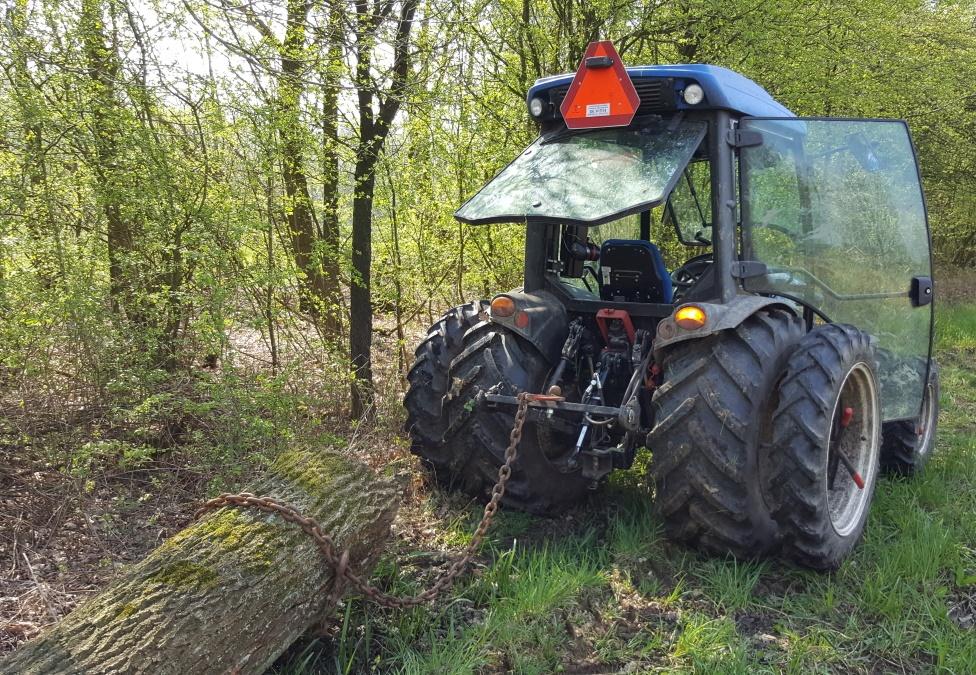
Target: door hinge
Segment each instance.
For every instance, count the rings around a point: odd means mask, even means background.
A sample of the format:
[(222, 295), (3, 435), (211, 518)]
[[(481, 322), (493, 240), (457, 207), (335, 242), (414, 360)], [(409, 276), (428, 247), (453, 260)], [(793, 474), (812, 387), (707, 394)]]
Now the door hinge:
[(732, 128), (727, 133), (727, 142), (733, 147), (737, 148), (752, 147), (762, 145), (763, 141), (762, 133), (754, 130), (737, 128)]
[(732, 262), (731, 271), (732, 276), (740, 279), (744, 279), (763, 276), (767, 274), (768, 269), (765, 263), (758, 261), (745, 260)]

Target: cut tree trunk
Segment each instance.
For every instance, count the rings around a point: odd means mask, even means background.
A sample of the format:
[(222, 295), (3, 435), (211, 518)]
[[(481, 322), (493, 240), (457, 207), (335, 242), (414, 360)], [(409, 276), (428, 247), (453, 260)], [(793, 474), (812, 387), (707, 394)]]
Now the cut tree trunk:
[[(211, 513), (169, 539), (100, 594), (73, 611), (57, 625), (0, 662), (0, 673), (263, 673), (292, 642), (335, 608), (327, 605), (333, 574), (312, 539), (298, 528), (273, 515), (250, 509), (224, 508)], [(350, 568), (361, 573), (374, 563), (388, 536), (397, 505), (397, 490), (391, 482), (377, 477), (367, 468), (336, 453), (298, 450), (284, 454), (252, 492), (259, 495), (270, 495), (292, 505), (318, 521), (350, 555)]]

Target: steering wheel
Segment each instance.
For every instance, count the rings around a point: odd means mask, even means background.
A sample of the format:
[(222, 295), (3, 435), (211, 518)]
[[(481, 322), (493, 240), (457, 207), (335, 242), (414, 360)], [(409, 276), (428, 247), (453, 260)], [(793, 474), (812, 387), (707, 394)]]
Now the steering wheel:
[(712, 253), (706, 253), (692, 258), (671, 272), (670, 276), (673, 284), (676, 289), (686, 289), (691, 287), (709, 268), (713, 262), (713, 258)]

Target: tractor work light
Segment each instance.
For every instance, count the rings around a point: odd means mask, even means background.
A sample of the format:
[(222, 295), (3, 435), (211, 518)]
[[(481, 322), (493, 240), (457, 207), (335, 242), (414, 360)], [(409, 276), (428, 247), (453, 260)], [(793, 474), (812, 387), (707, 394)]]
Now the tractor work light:
[(543, 112), (544, 114), (545, 105), (542, 99), (537, 97), (531, 99), (529, 106), (529, 111), (532, 116), (537, 118), (542, 116)]
[(703, 309), (694, 305), (687, 305), (680, 308), (675, 312), (674, 317), (675, 323), (681, 328), (687, 330), (697, 330), (706, 324), (707, 317)]
[(516, 310), (515, 302), (511, 297), (504, 295), (500, 295), (491, 300), (490, 307), (490, 312), (493, 317), (506, 318), (513, 316)]
[(683, 92), (683, 98), (686, 103), (690, 105), (696, 105), (700, 103), (704, 100), (704, 91), (700, 85), (692, 83), (686, 86)]

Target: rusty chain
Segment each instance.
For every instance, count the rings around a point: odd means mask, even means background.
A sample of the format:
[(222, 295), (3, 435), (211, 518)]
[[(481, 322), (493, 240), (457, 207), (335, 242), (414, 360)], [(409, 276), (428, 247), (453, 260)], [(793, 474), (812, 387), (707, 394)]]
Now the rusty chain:
[(204, 503), (193, 516), (197, 519), (207, 512), (225, 507), (247, 507), (274, 514), (297, 526), (313, 539), (329, 566), (334, 570), (333, 584), (329, 596), (330, 601), (338, 602), (346, 585), (350, 584), (371, 601), (388, 608), (401, 609), (418, 606), (433, 600), (450, 587), (476, 554), (498, 510), (515, 461), (532, 394), (523, 392), (518, 394), (518, 405), (503, 463), (498, 470), (498, 479), (485, 506), (481, 520), (470, 541), (459, 558), (425, 590), (417, 595), (401, 597), (389, 594), (372, 585), (348, 568), (349, 554), (347, 550), (340, 552), (331, 536), (325, 533), (315, 519), (305, 516), (295, 508), (272, 497), (260, 496), (245, 492), (234, 494), (225, 493)]

